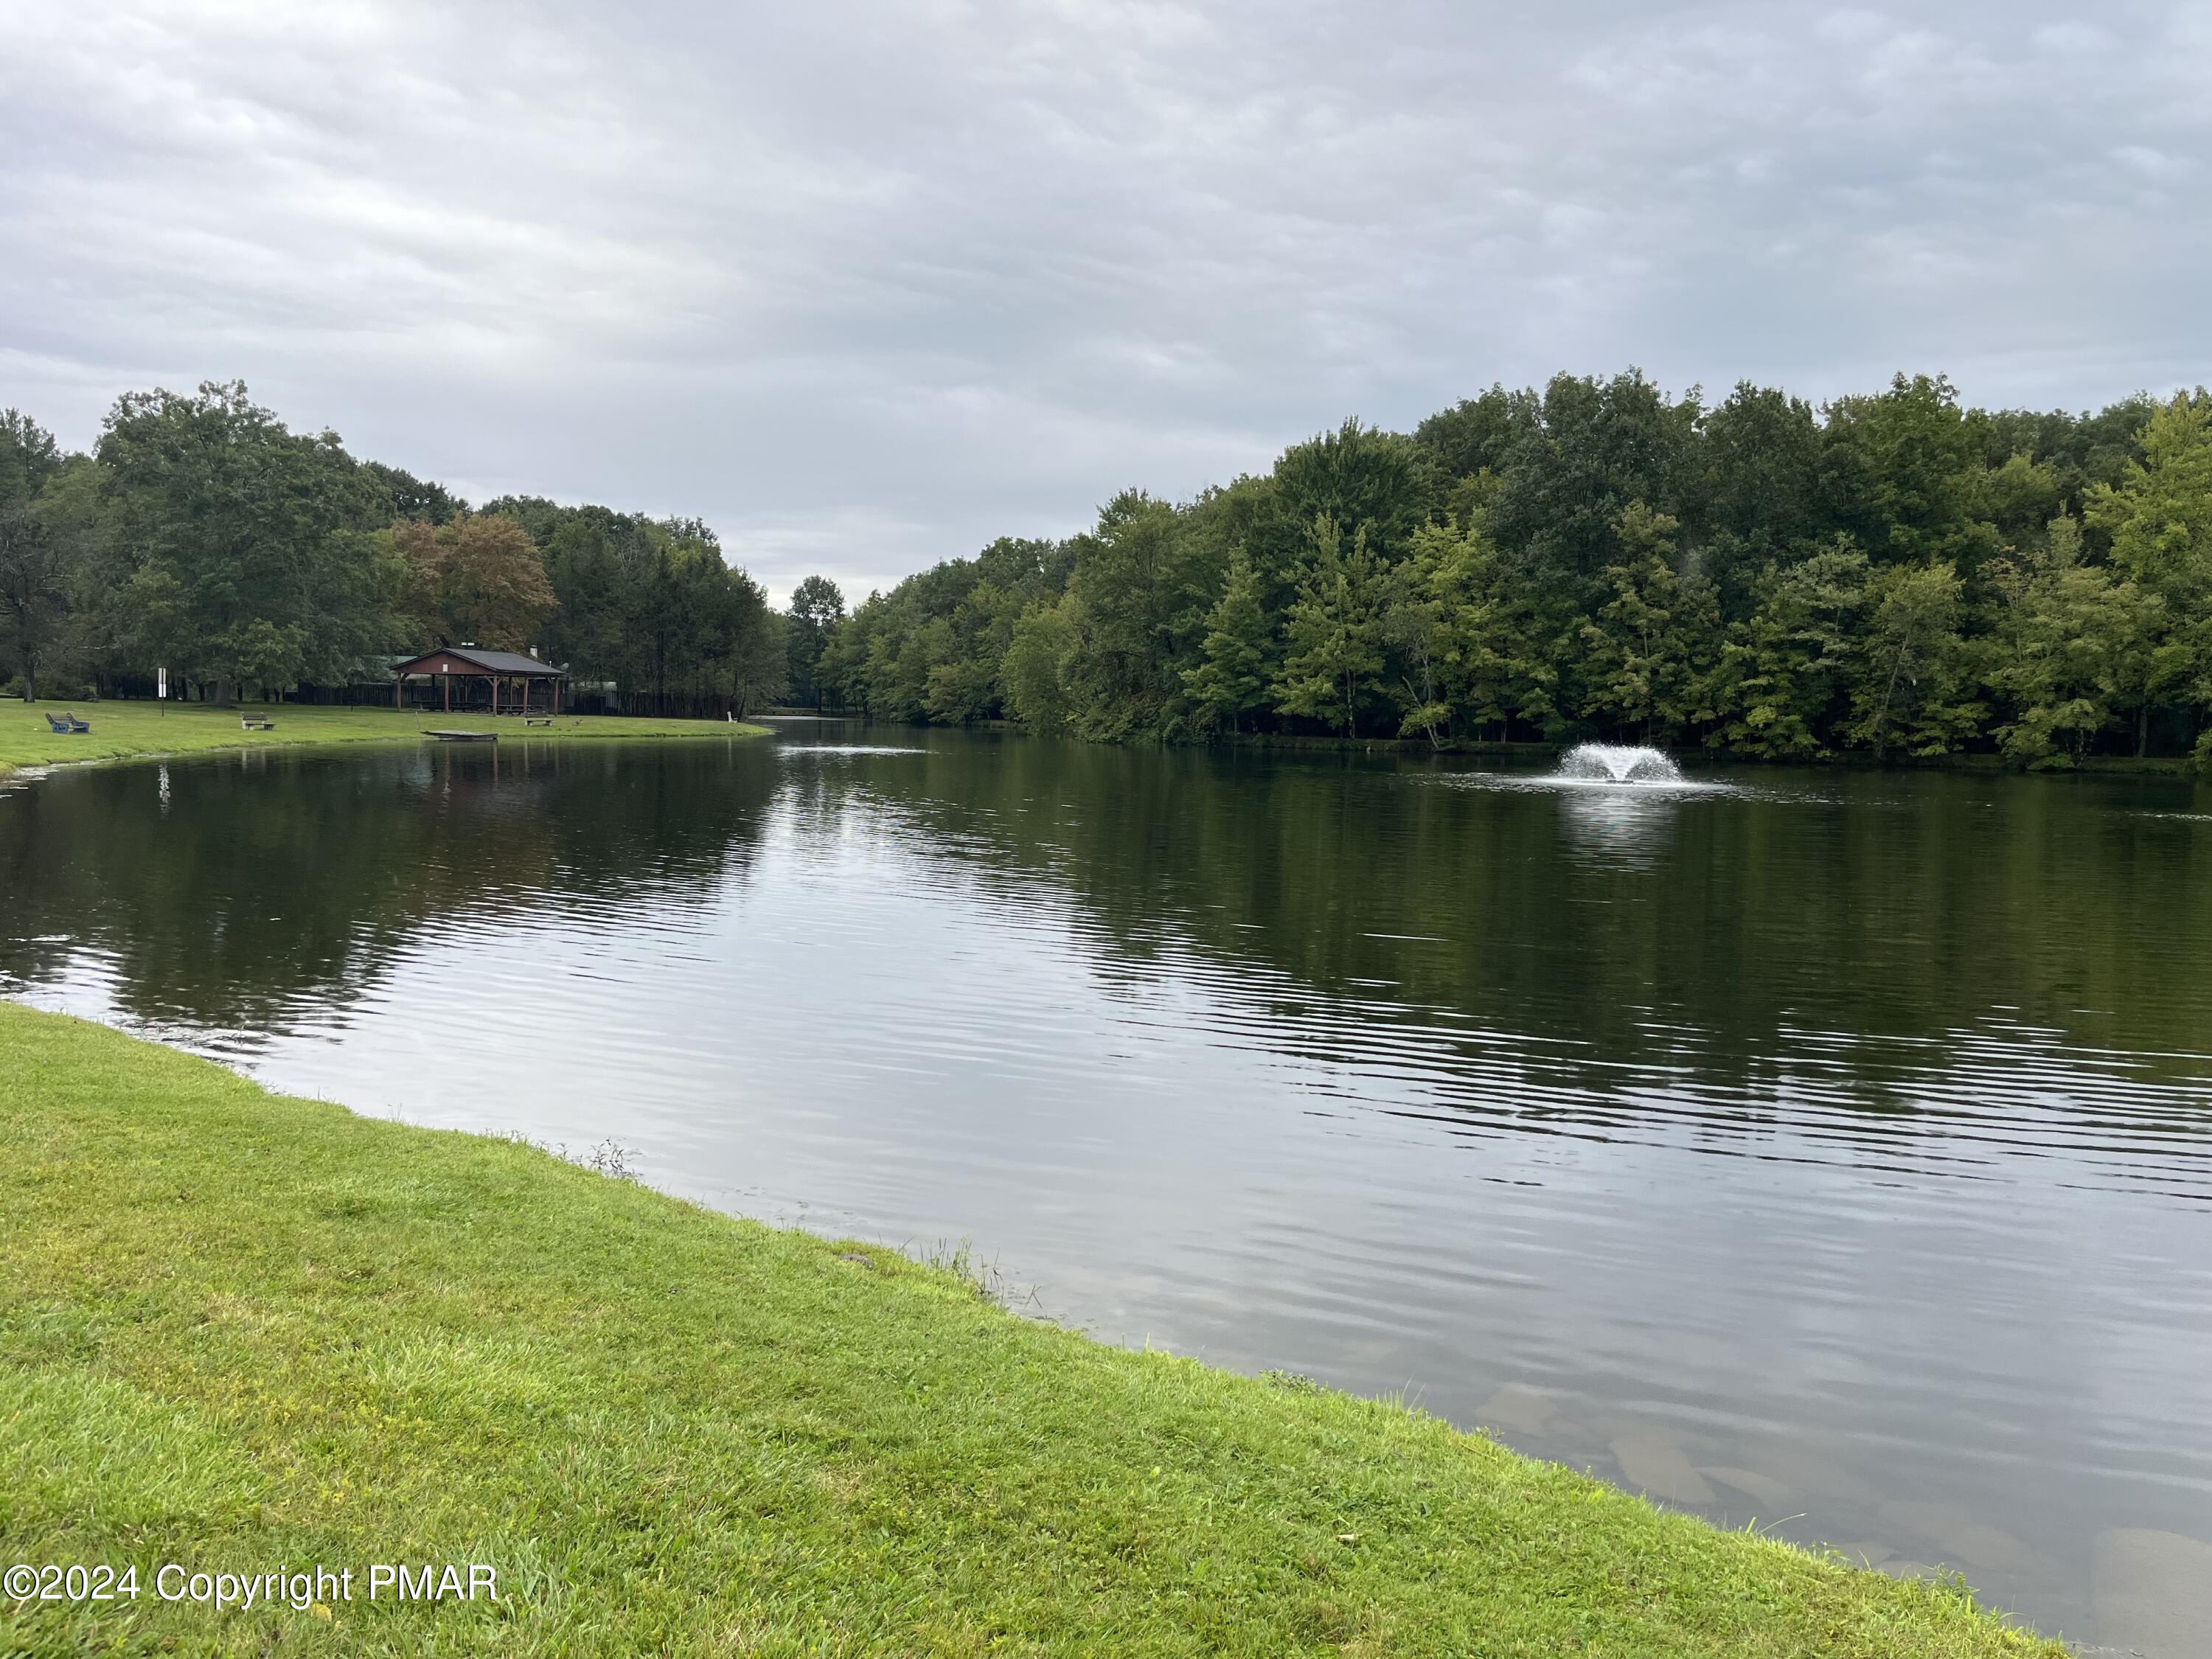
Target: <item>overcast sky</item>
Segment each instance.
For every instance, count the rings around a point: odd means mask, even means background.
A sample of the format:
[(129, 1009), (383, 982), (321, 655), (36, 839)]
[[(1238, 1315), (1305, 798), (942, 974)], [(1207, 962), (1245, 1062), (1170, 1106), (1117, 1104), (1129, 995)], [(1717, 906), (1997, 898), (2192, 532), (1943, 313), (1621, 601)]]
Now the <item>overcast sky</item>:
[(1973, 401), (2077, 407), (2212, 378), (2207, 272), (2212, 5), (1926, 3), (1893, 10), (1565, 0), (1549, 6), (1044, 3), (500, 5), (8, 0), (0, 39), (0, 394), (84, 448), (118, 392), (240, 376), (289, 421), (480, 498), (514, 490), (705, 518), (776, 596), (818, 568), (854, 597), (1001, 533), (1065, 534), (1126, 484), (1180, 497), (1351, 414), (1400, 428), (1486, 385), (1640, 365), (1671, 388), (1771, 380), (1815, 398), (1879, 385), (1897, 368), (1948, 371)]

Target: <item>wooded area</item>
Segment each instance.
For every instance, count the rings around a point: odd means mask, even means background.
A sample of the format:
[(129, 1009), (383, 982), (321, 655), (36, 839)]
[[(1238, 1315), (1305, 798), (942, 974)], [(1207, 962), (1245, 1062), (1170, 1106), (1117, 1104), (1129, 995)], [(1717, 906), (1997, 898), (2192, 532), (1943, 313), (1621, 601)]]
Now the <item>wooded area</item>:
[(1234, 732), (1565, 741), (1594, 735), (1771, 759), (1992, 751), (2031, 766), (2070, 765), (2094, 753), (2212, 755), (2212, 395), (2136, 396), (2092, 415), (1966, 410), (1945, 379), (1899, 374), (1887, 390), (1822, 405), (1745, 383), (1712, 408), (1630, 372), (1468, 398), (1402, 435), (1352, 422), (1285, 451), (1272, 469), (1174, 504), (1133, 489), (1108, 502), (1092, 529), (1063, 540), (1007, 538), (910, 577), (847, 615), (835, 584), (810, 576), (780, 615), (702, 523), (509, 496), (474, 509), (439, 485), (348, 454), (334, 434), (294, 434), (237, 384), (124, 396), (91, 455), (70, 455), (25, 415), (0, 415), (0, 671), (27, 693), (149, 692), (157, 666), (202, 697), (347, 685), (385, 654), (459, 643), (538, 653), (583, 693), (632, 712), (745, 712), (784, 698), (908, 721), (1010, 720), (1096, 738), (1190, 741)]
[(2094, 752), (2212, 755), (2212, 399), (2201, 389), (2162, 404), (2139, 395), (2092, 415), (1966, 410), (1945, 379), (1899, 374), (1887, 390), (1822, 405), (1747, 383), (1710, 408), (1695, 391), (1675, 400), (1634, 370), (1605, 380), (1559, 375), (1540, 391), (1492, 388), (1397, 434), (1352, 422), (1285, 451), (1273, 468), (1175, 505), (1133, 489), (1106, 505), (1093, 529), (1063, 542), (1005, 539), (873, 595), (827, 638), (819, 682), (870, 714), (915, 721), (1008, 719), (1097, 738), (1188, 739), (1255, 731), (1459, 739), (1614, 738), (1768, 758), (1996, 751), (2027, 765), (2069, 765)]
[(378, 684), (388, 702), (386, 659), (447, 644), (526, 651), (568, 667), (575, 690), (631, 712), (745, 712), (782, 696), (787, 673), (783, 622), (748, 574), (730, 567), (705, 525), (526, 498), (502, 498), (475, 511), (441, 486), (347, 453), (334, 434), (295, 434), (238, 385), (205, 384), (192, 396), (158, 391), (119, 398), (91, 456), (64, 453), (49, 433), (15, 410), (0, 415), (0, 677), (25, 695), (151, 694), (157, 669), (167, 669), (176, 694), (225, 702), (240, 696)]

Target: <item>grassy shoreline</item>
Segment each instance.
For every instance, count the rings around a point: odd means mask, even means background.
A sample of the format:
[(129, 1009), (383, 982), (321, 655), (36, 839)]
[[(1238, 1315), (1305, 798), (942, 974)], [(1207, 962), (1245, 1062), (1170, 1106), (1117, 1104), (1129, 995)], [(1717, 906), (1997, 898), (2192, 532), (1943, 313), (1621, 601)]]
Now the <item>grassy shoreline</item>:
[(9, 1561), (177, 1563), (197, 1571), (460, 1562), (495, 1567), (501, 1601), (403, 1606), (357, 1600), (216, 1613), (186, 1601), (43, 1607), (0, 1601), (0, 1651), (396, 1653), (1671, 1655), (1954, 1656), (2062, 1654), (1944, 1588), (1860, 1571), (1748, 1534), (1723, 1532), (1406, 1409), (1111, 1347), (996, 1309), (958, 1279), (882, 1251), (726, 1217), (498, 1139), (412, 1128), (266, 1092), (223, 1069), (112, 1030), (0, 1002), (0, 1142), (10, 1190), (0, 1246), (0, 1534)]
[[(27, 767), (241, 750), (356, 744), (422, 744), (428, 728), (447, 726), (495, 730), (504, 742), (542, 742), (683, 737), (757, 737), (768, 735), (764, 726), (715, 720), (562, 714), (549, 726), (524, 727), (519, 720), (365, 707), (337, 707), (281, 703), (223, 708), (198, 704), (110, 701), (73, 704), (46, 699), (33, 704), (0, 698), (0, 779)], [(92, 726), (89, 733), (58, 734), (47, 726), (46, 713), (71, 711)], [(241, 714), (266, 718), (274, 729), (258, 732), (241, 728)]]

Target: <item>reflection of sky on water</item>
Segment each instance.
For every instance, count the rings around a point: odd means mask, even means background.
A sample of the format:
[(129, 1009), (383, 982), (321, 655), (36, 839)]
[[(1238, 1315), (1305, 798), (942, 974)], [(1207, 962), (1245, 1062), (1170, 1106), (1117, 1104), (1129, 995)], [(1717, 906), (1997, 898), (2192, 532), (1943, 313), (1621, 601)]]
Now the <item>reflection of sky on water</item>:
[(1642, 870), (1655, 868), (1670, 841), (1682, 796), (1654, 786), (1621, 786), (1564, 789), (1558, 793), (1565, 842), (1588, 861)]
[(781, 744), (779, 753), (787, 757), (830, 756), (927, 755), (928, 750), (916, 745), (890, 745), (799, 744)]
[(1458, 788), (1555, 796), (1565, 842), (1582, 861), (1598, 866), (1646, 871), (1655, 868), (1669, 844), (1677, 813), (1687, 803), (1707, 803), (1747, 794), (1738, 785), (1685, 778), (1632, 781), (1612, 777), (1542, 773), (1475, 773), (1447, 774), (1435, 781)]
[[(1492, 887), (1400, 878), (1414, 840), (1346, 843), (1358, 875), (1304, 912), (1249, 899), (1265, 870), (1257, 828), (1236, 829), (1242, 865), (1164, 862), (1126, 757), (1002, 794), (967, 796), (964, 767), (1012, 764), (994, 751), (935, 744), (924, 755), (734, 755), (728, 787), (686, 793), (629, 764), (532, 796), (509, 770), (459, 834), (410, 857), (454, 896), (331, 995), (300, 996), (248, 1030), (162, 1024), (289, 1088), (419, 1121), (641, 1147), (647, 1178), (724, 1206), (911, 1245), (968, 1237), (1061, 1316), (1120, 1340), (1158, 1340), (1232, 1365), (1287, 1365), (1368, 1393), (1407, 1386), (1427, 1407), (1738, 1525), (1752, 1520), (1889, 1564), (1954, 1561), (1992, 1598), (2069, 1632), (2115, 1640), (2189, 1613), (2188, 1566), (2212, 1554), (2212, 1059), (2083, 1038), (2034, 1012), (1972, 1001), (1910, 1030), (1887, 1030), (1793, 931), (1834, 902), (1789, 862), (1705, 916), (1733, 943), (1709, 958), (1659, 908), (1799, 834), (1826, 860), (1863, 815), (1778, 788), (1628, 789), (1454, 778), (1446, 817), (1419, 818), (1433, 775), (1354, 776), (1330, 802), (1380, 800)], [(1729, 1029), (1655, 975), (1717, 972), (1758, 951), (1808, 977), (1789, 1018)], [(51, 953), (40, 997), (107, 1018), (140, 1018), (125, 932)], [(518, 866), (515, 839), (549, 812), (578, 833), (607, 823), (608, 879), (572, 841)], [(97, 862), (125, 814), (118, 800), (58, 842)], [(463, 811), (467, 770), (453, 767), (407, 811)], [(240, 872), (198, 864), (197, 885), (239, 882), (233, 924), (265, 909)], [(1502, 928), (1499, 981), (1445, 972)], [(1640, 987), (1603, 982), (1648, 932), (1655, 965)], [(1534, 883), (1549, 933), (1502, 908)], [(173, 813), (214, 810), (179, 767)], [(1785, 805), (1753, 842), (1710, 837)], [(1182, 781), (1243, 825), (1252, 802)], [(1456, 895), (1443, 909), (1397, 905), (1401, 887)], [(1124, 807), (1132, 832), (1081, 840)], [(1311, 860), (1289, 860), (1300, 893), (1322, 878)], [(1617, 913), (1619, 932), (1566, 931)]]

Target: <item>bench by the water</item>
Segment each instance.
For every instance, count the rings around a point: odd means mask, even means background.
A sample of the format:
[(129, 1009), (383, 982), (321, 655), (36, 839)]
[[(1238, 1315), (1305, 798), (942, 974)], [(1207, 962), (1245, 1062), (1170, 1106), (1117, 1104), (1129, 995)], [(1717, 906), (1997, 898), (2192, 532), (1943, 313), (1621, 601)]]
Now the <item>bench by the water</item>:
[(45, 717), (52, 731), (58, 734), (88, 733), (91, 729), (89, 724), (69, 713), (59, 714), (47, 713)]
[(439, 741), (447, 743), (468, 743), (472, 742), (495, 743), (498, 738), (495, 732), (463, 730), (444, 729), (426, 730), (424, 734)]
[(273, 722), (265, 717), (258, 716), (241, 716), (241, 728), (249, 731), (270, 731), (274, 729)]

